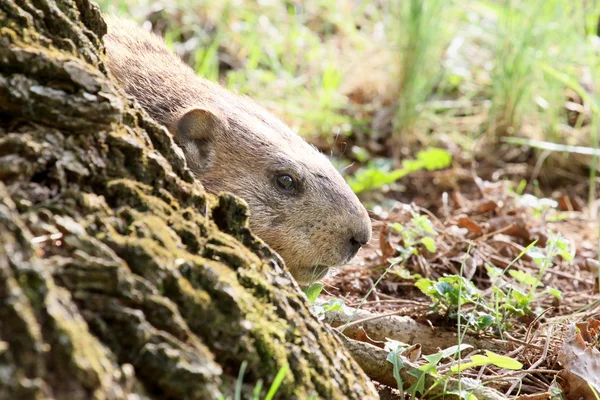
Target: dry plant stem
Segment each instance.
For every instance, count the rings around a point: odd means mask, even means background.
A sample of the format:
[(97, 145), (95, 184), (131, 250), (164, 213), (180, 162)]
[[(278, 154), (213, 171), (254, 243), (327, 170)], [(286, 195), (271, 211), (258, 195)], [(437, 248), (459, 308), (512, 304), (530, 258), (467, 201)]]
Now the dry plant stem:
[[(368, 305), (392, 304), (407, 305), (417, 306), (422, 307), (426, 307), (425, 303), (418, 301), (406, 299), (386, 299), (384, 300), (367, 301), (362, 303), (363, 306)], [(347, 305), (350, 307), (356, 307), (361, 303), (353, 303)]]
[(507, 356), (513, 356), (520, 353), (522, 351), (527, 347), (536, 349), (537, 350), (541, 350), (544, 348), (543, 347), (531, 344), (531, 342), (525, 342), (519, 339), (513, 337), (509, 334), (506, 332), (504, 332), (503, 335), (508, 341), (516, 343), (521, 345), (519, 347), (507, 354)]
[[(515, 377), (519, 377), (524, 373), (521, 371), (516, 371), (514, 372), (508, 373), (496, 376), (486, 377), (482, 377), (482, 382), (488, 382), (501, 380), (510, 379)], [(550, 374), (555, 375), (559, 373), (559, 371), (546, 369), (528, 369), (526, 373), (531, 374), (537, 373), (544, 374)]]
[(530, 366), (527, 372), (518, 375), (519, 381), (515, 381), (507, 391), (507, 395), (513, 391), (519, 383), (518, 382), (524, 378), (526, 374), (530, 373), (529, 370), (533, 370), (544, 361), (545, 361), (548, 354), (549, 347), (551, 342), (552, 326), (549, 326), (546, 335), (546, 342), (544, 348), (544, 350), (542, 354), (536, 362)]
[[(424, 354), (436, 353), (440, 348), (444, 349), (458, 344), (458, 338), (455, 332), (439, 329), (435, 330), (430, 327), (419, 323), (408, 317), (385, 314), (378, 316), (363, 310), (359, 310), (354, 317), (357, 323), (348, 320), (352, 317), (338, 311), (333, 311), (326, 313), (325, 318), (333, 327), (339, 327), (347, 323), (348, 325), (343, 332), (346, 336), (353, 337), (360, 326), (366, 331), (370, 338), (376, 341), (384, 341), (388, 338), (400, 341), (410, 345), (420, 343)], [(462, 342), (471, 345), (478, 349), (484, 349), (496, 352), (502, 352), (505, 348), (504, 344), (476, 338), (465, 336)]]
[[(339, 333), (339, 336), (347, 349), (369, 377), (374, 380), (392, 387), (397, 387), (397, 383), (393, 375), (393, 365), (386, 360), (388, 352), (370, 344), (353, 340)], [(431, 398), (438, 396), (443, 395), (445, 399), (459, 399), (457, 395), (447, 393), (460, 389), (469, 391), (481, 400), (506, 400), (507, 398), (502, 394), (493, 389), (482, 386), (481, 383), (469, 378), (458, 379), (450, 378), (445, 382), (433, 387), (437, 379), (428, 374), (425, 376), (424, 388)], [(408, 371), (417, 368), (418, 364), (403, 360), (406, 367), (399, 371), (405, 390), (407, 389), (417, 381), (416, 377), (408, 373)]]
[(364, 325), (364, 323), (372, 321), (390, 316), (395, 316), (404, 311), (393, 311), (395, 312), (391, 312), (383, 314), (374, 314), (370, 316), (363, 319), (359, 319), (348, 323), (344, 326), (346, 332), (350, 327)]

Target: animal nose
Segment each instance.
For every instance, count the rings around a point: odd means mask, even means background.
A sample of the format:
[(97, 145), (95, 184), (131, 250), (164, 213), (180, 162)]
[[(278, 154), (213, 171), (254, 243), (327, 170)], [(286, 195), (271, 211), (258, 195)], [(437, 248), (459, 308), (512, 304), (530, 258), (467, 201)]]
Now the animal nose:
[(353, 257), (358, 251), (365, 243), (362, 243), (355, 238), (354, 237), (350, 239), (350, 257)]
[(358, 251), (363, 245), (367, 244), (371, 237), (371, 227), (370, 218), (365, 219), (361, 220), (357, 227), (351, 232), (351, 236), (349, 240), (350, 246), (349, 245), (350, 252), (348, 260), (355, 256)]

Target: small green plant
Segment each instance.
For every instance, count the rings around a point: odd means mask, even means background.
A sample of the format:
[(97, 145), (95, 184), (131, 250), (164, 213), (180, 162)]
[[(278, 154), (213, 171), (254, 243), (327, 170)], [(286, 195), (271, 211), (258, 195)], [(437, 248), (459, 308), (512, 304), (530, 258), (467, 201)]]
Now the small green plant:
[[(423, 356), (425, 363), (416, 368), (406, 369), (406, 374), (413, 376), (417, 380), (405, 391), (412, 395), (412, 398), (421, 398), (436, 387), (442, 384), (454, 374), (458, 374), (468, 368), (487, 365), (494, 365), (500, 368), (515, 370), (521, 369), (524, 366), (519, 362), (511, 358), (499, 355), (490, 351), (486, 351), (486, 355), (472, 355), (470, 361), (464, 362), (461, 360), (455, 361), (446, 374), (440, 374), (438, 366), (443, 359), (451, 358), (456, 359), (462, 351), (473, 347), (466, 344), (460, 344), (435, 353)], [(407, 344), (392, 340), (386, 342), (385, 349), (389, 352), (386, 360), (393, 365), (393, 375), (396, 381), (398, 389), (404, 395), (404, 381), (402, 378), (401, 371), (411, 365), (403, 354), (407, 348)], [(444, 392), (448, 394), (454, 394), (465, 400), (473, 400), (474, 398), (468, 391), (462, 390), (463, 391)], [(434, 382), (426, 391), (425, 382), (427, 376), (435, 378)]]
[(401, 260), (406, 260), (412, 256), (418, 254), (418, 246), (423, 245), (430, 253), (435, 253), (436, 247), (434, 237), (438, 234), (428, 217), (424, 215), (419, 215), (413, 212), (411, 220), (408, 224), (404, 225), (397, 223), (390, 224), (390, 228), (401, 234), (401, 239), (400, 244), (396, 245), (395, 248), (400, 254)]
[[(287, 365), (280, 368), (263, 400), (273, 400), (288, 371)], [(247, 361), (242, 361), (236, 382), (233, 400), (242, 400), (242, 388), (245, 371), (247, 367)], [(261, 400), (260, 396), (263, 388), (263, 380), (258, 380), (252, 392), (252, 400)], [(228, 400), (230, 397), (221, 396), (219, 400)]]
[(323, 289), (323, 284), (319, 283), (313, 283), (313, 284), (309, 286), (304, 289), (303, 290), (311, 304), (314, 304), (318, 296), (319, 296)]
[(486, 355), (473, 355), (470, 357), (471, 361), (452, 366), (450, 369), (451, 372), (460, 372), (469, 368), (489, 365), (493, 365), (503, 369), (518, 370), (524, 366), (519, 362), (509, 357), (499, 355), (490, 351), (485, 351)]
[(384, 160), (374, 160), (365, 167), (358, 170), (355, 175), (348, 179), (348, 183), (355, 193), (360, 193), (364, 191), (376, 190), (393, 183), (411, 173), (422, 170), (432, 171), (447, 168), (452, 164), (452, 155), (445, 150), (437, 148), (430, 148), (430, 149), (417, 153), (415, 160), (403, 160), (401, 168), (391, 170), (391, 163)]
[(312, 307), (313, 313), (317, 316), (319, 320), (323, 320), (327, 312), (334, 311), (341, 311), (348, 315), (352, 314), (353, 310), (346, 306), (343, 300), (339, 299), (331, 299), (326, 301), (316, 300)]
[[(539, 272), (536, 281), (536, 285), (540, 282), (541, 278), (546, 271), (552, 264), (552, 260), (556, 257), (561, 256), (567, 263), (572, 263), (574, 256), (574, 247), (562, 234), (549, 231), (548, 234), (547, 246), (543, 249), (536, 247), (532, 247), (528, 253), (533, 260), (539, 267)], [(531, 295), (535, 288), (531, 285), (529, 291)]]
[[(451, 275), (435, 280), (421, 278), (414, 284), (433, 301), (431, 309), (450, 319), (458, 321), (469, 329), (479, 333), (495, 326), (498, 332), (506, 329), (510, 318), (537, 313), (531, 306), (543, 295), (549, 294), (558, 299), (562, 298), (561, 291), (551, 287), (540, 290), (542, 277), (558, 255), (568, 262), (572, 262), (574, 255), (569, 242), (565, 237), (558, 233), (549, 232), (547, 244), (543, 249), (535, 246), (535, 242), (525, 248), (517, 258), (504, 270), (489, 265), (485, 266), (491, 281), (491, 294), (486, 296), (469, 281), (459, 275)], [(534, 275), (520, 270), (508, 269), (526, 253), (539, 268), (538, 274)], [(511, 279), (506, 276), (507, 271)], [(471, 307), (462, 307), (466, 305), (471, 305)]]
[(453, 319), (458, 319), (458, 309), (467, 304), (475, 304), (479, 302), (482, 296), (480, 292), (473, 283), (458, 275), (451, 275), (440, 278), (436, 281), (430, 279), (424, 278), (418, 280), (414, 285), (418, 288), (433, 301), (432, 308), (440, 312), (447, 317)]

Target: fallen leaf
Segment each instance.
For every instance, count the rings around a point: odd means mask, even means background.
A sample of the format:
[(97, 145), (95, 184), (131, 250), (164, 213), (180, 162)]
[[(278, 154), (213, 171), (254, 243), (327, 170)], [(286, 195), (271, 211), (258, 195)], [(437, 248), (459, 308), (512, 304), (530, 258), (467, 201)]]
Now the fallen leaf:
[(515, 400), (545, 400), (550, 399), (551, 394), (548, 392), (543, 392), (541, 393), (531, 394), (525, 395), (521, 395)]
[(359, 326), (355, 333), (354, 333), (352, 338), (355, 340), (371, 344), (380, 348), (384, 348), (386, 342), (382, 341), (378, 341), (374, 340), (371, 338), (369, 336), (362, 326)]
[(531, 236), (529, 231), (528, 231), (526, 222), (522, 217), (508, 216), (503, 216), (499, 217), (493, 218), (488, 221), (488, 226), (487, 233), (501, 231), (503, 234), (524, 239), (525, 240), (530, 240)]
[(594, 345), (600, 338), (600, 321), (591, 319), (586, 322), (572, 325), (570, 334), (564, 342), (558, 355), (558, 361), (564, 368), (558, 375), (560, 384), (563, 390), (567, 400), (592, 399), (596, 398), (595, 392), (600, 395), (600, 352)]
[(494, 210), (498, 208), (498, 204), (496, 201), (489, 199), (484, 199), (475, 204), (475, 210), (480, 213), (483, 213)]
[(459, 227), (465, 228), (477, 236), (481, 236), (483, 234), (483, 230), (480, 225), (471, 219), (466, 217), (462, 217), (464, 218), (458, 218), (456, 222)]
[(380, 249), (382, 254), (382, 258), (383, 262), (387, 262), (388, 259), (393, 255), (395, 251), (394, 246), (390, 243), (389, 236), (389, 228), (387, 223), (384, 223), (380, 232), (379, 239), (380, 245)]

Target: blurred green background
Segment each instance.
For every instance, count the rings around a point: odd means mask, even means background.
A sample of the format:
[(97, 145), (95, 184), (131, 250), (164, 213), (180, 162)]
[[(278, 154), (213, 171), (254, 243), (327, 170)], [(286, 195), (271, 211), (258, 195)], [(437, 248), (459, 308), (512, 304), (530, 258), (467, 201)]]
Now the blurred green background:
[[(317, 0), (302, 1), (266, 0), (206, 0), (186, 1), (99, 0), (102, 11), (127, 16), (166, 38), (167, 43), (200, 75), (219, 82), (234, 91), (252, 96), (323, 151), (331, 152), (348, 176), (370, 169), (397, 168), (400, 159), (414, 157), (415, 152), (436, 146), (448, 150), (456, 163), (486, 165), (505, 169), (510, 162), (537, 165), (538, 176), (554, 187), (570, 174), (586, 177), (590, 196), (595, 193), (596, 158), (572, 153), (566, 147), (550, 153), (504, 142), (507, 137), (546, 141), (564, 145), (598, 147), (598, 111), (600, 98), (595, 87), (600, 76), (598, 21), (600, 13), (599, 1), (545, 0), (479, 1), (407, 0), (403, 1)], [(521, 178), (530, 179), (532, 174), (522, 173)]]

